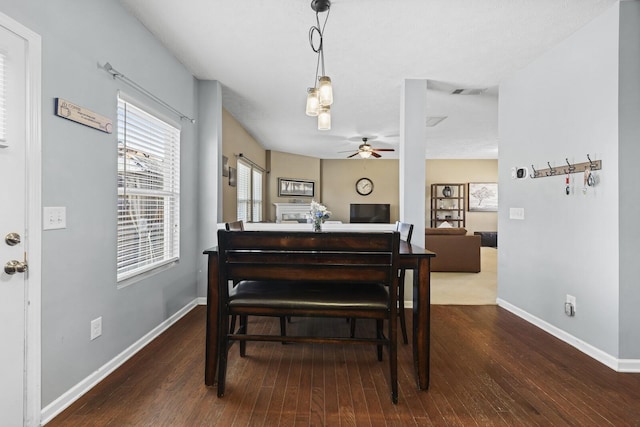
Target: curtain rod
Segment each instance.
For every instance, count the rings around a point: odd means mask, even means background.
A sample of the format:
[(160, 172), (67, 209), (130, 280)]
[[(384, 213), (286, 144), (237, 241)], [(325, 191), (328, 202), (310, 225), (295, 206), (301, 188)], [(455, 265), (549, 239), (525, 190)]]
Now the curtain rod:
[(196, 123), (195, 119), (191, 118), (184, 114), (179, 111), (150, 92), (145, 89), (141, 86), (113, 68), (109, 62), (106, 62), (102, 68), (107, 72), (112, 75), (114, 79), (118, 78), (164, 107), (178, 116), (182, 119), (186, 119), (192, 123)]
[(241, 158), (245, 161), (249, 163), (254, 167), (258, 169), (263, 172), (264, 172), (267, 170), (262, 167), (245, 156), (242, 154), (244, 153), (240, 153), (236, 155), (236, 158)]

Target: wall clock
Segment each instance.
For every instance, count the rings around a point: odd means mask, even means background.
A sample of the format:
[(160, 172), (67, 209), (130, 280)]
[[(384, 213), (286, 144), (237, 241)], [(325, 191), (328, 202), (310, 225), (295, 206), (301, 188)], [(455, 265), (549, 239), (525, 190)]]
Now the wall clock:
[(371, 194), (373, 190), (373, 182), (368, 178), (360, 178), (356, 183), (356, 190), (358, 194), (365, 196)]

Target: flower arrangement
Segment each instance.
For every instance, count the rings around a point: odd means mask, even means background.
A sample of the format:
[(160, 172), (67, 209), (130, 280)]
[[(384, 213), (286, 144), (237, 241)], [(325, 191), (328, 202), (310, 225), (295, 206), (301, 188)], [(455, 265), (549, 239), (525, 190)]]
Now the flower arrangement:
[(324, 221), (330, 217), (331, 212), (327, 210), (326, 206), (319, 203), (312, 199), (310, 206), (309, 216), (311, 221), (313, 225), (313, 230), (317, 232), (321, 231), (321, 225)]

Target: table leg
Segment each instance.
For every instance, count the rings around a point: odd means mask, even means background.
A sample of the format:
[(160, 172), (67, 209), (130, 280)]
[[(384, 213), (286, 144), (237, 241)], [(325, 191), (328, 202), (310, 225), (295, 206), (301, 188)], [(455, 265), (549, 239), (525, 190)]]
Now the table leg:
[(217, 254), (208, 254), (208, 277), (207, 310), (206, 340), (205, 359), (205, 385), (212, 386), (215, 384), (217, 369), (217, 363), (219, 339), (218, 331), (219, 319), (219, 296), (217, 283), (218, 281), (218, 259)]
[(430, 259), (427, 257), (421, 257), (418, 261), (418, 268), (414, 270), (413, 289), (413, 344), (414, 364), (417, 376), (418, 389), (427, 390), (429, 386), (430, 326)]

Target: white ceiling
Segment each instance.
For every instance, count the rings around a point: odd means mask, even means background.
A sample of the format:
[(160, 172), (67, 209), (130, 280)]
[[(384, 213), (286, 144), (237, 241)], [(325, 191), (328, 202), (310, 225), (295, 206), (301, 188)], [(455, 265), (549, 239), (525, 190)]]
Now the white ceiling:
[[(326, 71), (334, 85), (331, 131), (318, 131), (315, 118), (304, 115), (306, 88), (312, 85), (315, 76), (316, 56), (309, 45), (308, 30), (316, 21), (308, 0), (119, 0), (134, 15), (199, 79), (220, 81), (223, 87), (223, 105), (264, 148), (327, 159), (347, 157), (345, 150), (356, 150), (362, 136), (375, 137), (371, 142), (374, 147), (396, 148), (396, 152), (384, 154), (383, 158), (397, 158), (401, 88), (404, 79), (428, 79), (427, 116), (448, 116), (438, 126), (427, 128), (425, 158), (497, 158), (498, 137), (497, 122), (498, 84), (613, 5), (615, 0), (333, 0), (324, 37)], [(450, 95), (452, 88), (488, 88), (479, 95)]]

